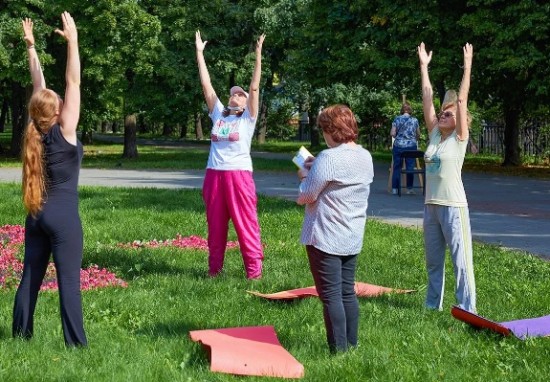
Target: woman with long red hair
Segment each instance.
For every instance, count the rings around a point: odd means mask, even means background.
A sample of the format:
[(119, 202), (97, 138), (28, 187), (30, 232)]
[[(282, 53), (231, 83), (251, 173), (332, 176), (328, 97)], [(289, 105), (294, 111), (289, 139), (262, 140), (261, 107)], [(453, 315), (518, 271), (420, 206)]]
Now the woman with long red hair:
[(13, 316), (13, 336), (30, 339), (33, 335), (33, 318), (38, 295), (51, 254), (56, 267), (59, 289), (62, 325), (66, 346), (87, 346), (87, 340), (84, 330), (80, 284), (80, 273), (83, 251), (83, 234), (78, 209), (78, 178), (83, 151), (82, 144), (78, 141), (76, 131), (80, 113), (80, 65), (77, 30), (74, 20), (67, 11), (62, 14), (63, 29), (55, 31), (67, 41), (66, 88), (64, 101), (57, 93), (47, 88), (34, 43), (33, 22), (27, 18), (22, 23), (29, 61), (29, 65), (33, 86), (33, 92), (28, 106), (29, 122), (25, 130), (22, 156), (23, 164), (22, 192), (24, 205), (28, 213), (25, 224), (25, 249), (23, 275), (15, 297)]

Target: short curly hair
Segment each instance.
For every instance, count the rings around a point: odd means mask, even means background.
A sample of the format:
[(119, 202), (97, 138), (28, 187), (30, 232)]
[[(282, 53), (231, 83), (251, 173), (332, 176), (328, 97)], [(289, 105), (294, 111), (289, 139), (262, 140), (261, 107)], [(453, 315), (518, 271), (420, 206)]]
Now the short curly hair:
[(317, 119), (317, 125), (321, 130), (331, 136), (335, 143), (340, 143), (355, 142), (358, 137), (358, 125), (354, 114), (348, 106), (341, 104), (337, 104), (328, 107), (322, 110)]

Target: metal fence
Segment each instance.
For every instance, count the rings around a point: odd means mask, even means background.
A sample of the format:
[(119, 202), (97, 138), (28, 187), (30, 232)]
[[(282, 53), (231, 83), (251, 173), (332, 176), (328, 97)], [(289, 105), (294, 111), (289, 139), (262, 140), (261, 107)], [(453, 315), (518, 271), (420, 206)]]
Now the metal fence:
[[(550, 150), (550, 133), (547, 127), (549, 125), (548, 121), (529, 121), (520, 127), (519, 138), (519, 144), (522, 155), (527, 155), (536, 156), (547, 155)], [(487, 122), (482, 123), (482, 129), (477, 136), (472, 136), (472, 140), (477, 146), (480, 153), (489, 154), (494, 154), (501, 155), (504, 151), (504, 136), (505, 126), (502, 124)]]
[(391, 142), (390, 131), (383, 122), (374, 122), (364, 127), (361, 128), (359, 133), (361, 144), (366, 148), (371, 151), (383, 151), (384, 149), (388, 150), (391, 146)]

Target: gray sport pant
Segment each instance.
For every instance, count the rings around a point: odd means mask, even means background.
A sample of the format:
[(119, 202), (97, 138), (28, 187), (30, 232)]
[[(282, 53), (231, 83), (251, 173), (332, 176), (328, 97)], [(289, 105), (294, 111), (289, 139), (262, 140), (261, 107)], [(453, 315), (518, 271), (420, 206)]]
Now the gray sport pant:
[(424, 218), (423, 222), (426, 264), (428, 276), (428, 283), (426, 301), (426, 308), (442, 310), (445, 281), (445, 255), (446, 247), (449, 247), (455, 275), (455, 293), (457, 302), (460, 307), (471, 312), (476, 312), (476, 300), (471, 231), (468, 207), (453, 207), (430, 204), (426, 204), (424, 210)]

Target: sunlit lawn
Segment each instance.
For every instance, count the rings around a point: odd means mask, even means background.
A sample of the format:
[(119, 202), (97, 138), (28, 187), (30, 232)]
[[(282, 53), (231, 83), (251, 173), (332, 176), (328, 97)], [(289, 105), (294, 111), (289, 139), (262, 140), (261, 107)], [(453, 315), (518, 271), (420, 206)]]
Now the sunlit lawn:
[[(206, 278), (207, 256), (205, 251), (168, 248), (130, 249), (115, 246), (135, 240), (164, 240), (177, 236), (206, 235), (205, 210), (198, 190), (177, 190), (114, 189), (82, 187), (80, 207), (85, 235), (84, 266), (95, 264), (109, 269), (128, 282), (129, 287), (83, 291), (85, 322), (89, 343), (89, 348), (69, 351), (63, 347), (57, 292), (45, 292), (40, 295), (35, 318), (35, 338), (28, 342), (11, 339), (11, 312), (15, 290), (0, 290), (0, 381), (259, 381), (264, 379), (210, 373), (207, 352), (188, 339), (189, 330), (244, 326), (273, 325), (283, 346), (305, 366), (305, 381), (546, 381), (550, 370), (550, 339), (541, 338), (522, 341), (470, 328), (453, 318), (449, 311), (454, 301), (452, 269), (448, 266), (444, 312), (428, 312), (423, 309), (425, 278), (422, 237), (419, 231), (369, 221), (357, 273), (357, 280), (393, 287), (418, 289), (417, 293), (360, 300), (360, 348), (348, 354), (332, 357), (327, 350), (320, 302), (315, 298), (289, 303), (269, 302), (247, 294), (246, 289), (270, 292), (313, 285), (304, 250), (298, 239), (304, 210), (290, 201), (260, 197), (259, 213), (265, 252), (264, 278), (256, 282), (246, 281), (240, 253), (234, 249), (228, 251), (224, 273), (217, 279)], [(496, 321), (502, 321), (547, 315), (550, 304), (550, 263), (523, 253), (502, 250), (493, 246), (476, 244), (474, 249), (479, 313)], [(1, 184), (0, 224), (23, 224), (24, 216), (20, 206), (19, 185)], [(235, 233), (231, 231), (230, 240), (235, 240)]]

